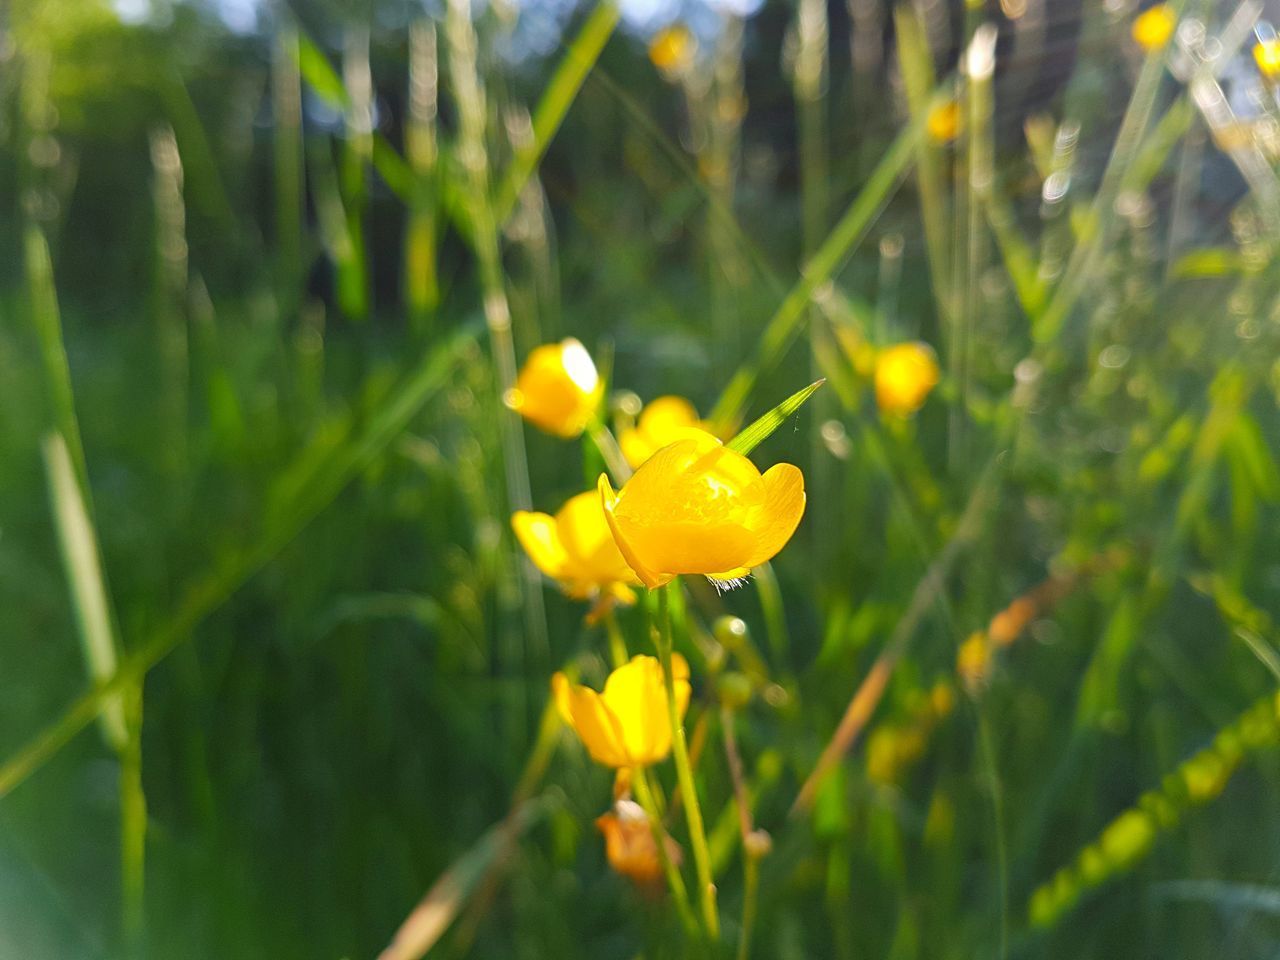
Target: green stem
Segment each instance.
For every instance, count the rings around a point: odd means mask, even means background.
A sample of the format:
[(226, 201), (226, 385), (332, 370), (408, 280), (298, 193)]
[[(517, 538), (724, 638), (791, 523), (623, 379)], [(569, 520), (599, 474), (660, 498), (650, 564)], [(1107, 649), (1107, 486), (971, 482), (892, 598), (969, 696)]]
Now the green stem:
[(120, 751), (121, 863), (123, 895), (123, 925), (128, 957), (137, 958), (144, 956), (145, 918), (145, 845), (147, 826), (146, 800), (142, 782), (142, 690), (143, 678), (139, 678), (126, 692), (126, 716), (128, 740)]
[(611, 605), (606, 611), (603, 617), (609, 641), (610, 651), (613, 667), (616, 669), (626, 664), (629, 658), (625, 640), (618, 625), (615, 612)]
[(668, 855), (665, 831), (660, 813), (647, 779), (647, 773), (643, 768), (637, 767), (632, 769), (632, 787), (638, 801), (648, 817), (662, 868), (682, 922), (688, 934), (693, 937), (699, 936), (698, 926), (690, 904), (684, 881), (674, 863)]
[(588, 435), (603, 459), (615, 483), (621, 484), (631, 477), (632, 471), (623, 454), (612, 432), (599, 417), (593, 417), (587, 428)]
[(713, 942), (719, 939), (719, 927), (716, 903), (716, 889), (712, 879), (707, 841), (699, 801), (694, 782), (683, 723), (676, 705), (672, 664), (672, 637), (670, 625), (668, 585), (659, 591), (659, 629), (657, 633), (657, 647), (663, 670), (669, 720), (672, 733), (673, 753), (681, 795), (683, 799), (699, 888), (699, 898), (708, 935)]
[(736, 955), (737, 960), (748, 960), (750, 954), (751, 936), (756, 913), (759, 870), (759, 858), (749, 851), (744, 851), (743, 867), (744, 871), (744, 887), (742, 917), (742, 929)]

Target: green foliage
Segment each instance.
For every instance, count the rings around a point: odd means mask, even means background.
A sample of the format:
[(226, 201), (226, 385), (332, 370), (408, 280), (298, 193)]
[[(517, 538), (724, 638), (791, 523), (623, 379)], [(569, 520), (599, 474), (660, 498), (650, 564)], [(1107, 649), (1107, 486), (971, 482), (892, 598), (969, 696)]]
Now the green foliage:
[[(850, 48), (824, 3), (770, 4), (749, 20), (699, 7), (697, 55), (658, 66), (614, 3), (575, 10), (550, 48), (538, 7), (452, 3), (447, 21), (403, 2), (277, 4), (253, 34), (231, 34), (208, 3), (156, 1), (150, 23), (129, 25), (100, 0), (16, 0), (7, 16), (0, 98), (0, 494), (0, 957), (374, 957), (402, 931), (395, 956), (621, 958), (695, 955), (685, 925), (719, 931), (724, 956), (952, 958), (1275, 954), (1264, 908), (1280, 850), (1276, 613), (1280, 606), (1280, 282), (1274, 100), (1256, 80), (1247, 5), (1231, 23), (1198, 3), (1207, 41), (1187, 28), (1164, 51), (1138, 52), (1115, 5), (1083, 4), (1074, 69), (1054, 97), (1022, 72), (1073, 43), (986, 61), (983, 5), (898, 5), (889, 50), (864, 42), (884, 28), (859, 21)], [(611, 440), (655, 397), (686, 395), (723, 436), (779, 397), (789, 397), (730, 440), (732, 449), (803, 469), (808, 512), (787, 548), (732, 593), (691, 577), (669, 595), (672, 641), (692, 666), (687, 768), (658, 763), (639, 786), (670, 836), (690, 915), (612, 871), (594, 820), (612, 807), (614, 782), (563, 732), (547, 688), (557, 668), (599, 687), (610, 653), (653, 653), (656, 598), (593, 613), (536, 574), (510, 533), (513, 509), (553, 510), (619, 460)], [(532, 431), (502, 401), (532, 347), (570, 335), (589, 345), (611, 393), (581, 447)], [(933, 345), (943, 376), (914, 417), (880, 415), (874, 383), (879, 350), (915, 339)], [(930, 112), (954, 99), (963, 124), (955, 141), (930, 136)], [(992, 657), (1000, 620), (1030, 596), (1036, 607)], [(964, 59), (960, 71), (935, 46), (945, 33)]]

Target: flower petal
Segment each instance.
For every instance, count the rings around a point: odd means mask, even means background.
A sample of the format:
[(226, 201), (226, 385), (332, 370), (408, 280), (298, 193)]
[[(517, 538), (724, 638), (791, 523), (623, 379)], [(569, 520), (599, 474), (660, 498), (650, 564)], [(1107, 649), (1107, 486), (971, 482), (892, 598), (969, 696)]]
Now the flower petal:
[(605, 516), (616, 544), (630, 568), (644, 585), (652, 589), (663, 585), (674, 578), (669, 575), (662, 575), (648, 568), (636, 555), (620, 529), (614, 511), (617, 500), (617, 495), (610, 484), (607, 474), (602, 473), (598, 480), (598, 487)]
[[(642, 766), (655, 763), (665, 758), (671, 750), (672, 732), (667, 709), (665, 685), (661, 663), (655, 657), (639, 655), (609, 675), (602, 697), (606, 708), (617, 720), (624, 739), (625, 749), (633, 764)], [(688, 664), (681, 655), (673, 654), (672, 669), (677, 712), (681, 718), (687, 708), (690, 692)]]
[(806, 501), (803, 476), (798, 467), (782, 462), (770, 468), (762, 477), (766, 498), (754, 517), (753, 530), (757, 538), (755, 547), (743, 566), (755, 567), (769, 560), (784, 547), (793, 534), (803, 515)]
[(511, 523), (518, 540), (534, 564), (545, 574), (554, 579), (564, 579), (567, 573), (568, 556), (559, 535), (555, 518), (543, 513), (523, 511), (517, 511), (512, 517)]
[(575, 577), (599, 586), (617, 582), (638, 584), (637, 578), (620, 552), (607, 522), (598, 490), (591, 490), (573, 497), (555, 514), (559, 540), (568, 555), (570, 569)]
[(627, 752), (620, 722), (608, 709), (601, 695), (587, 687), (570, 683), (562, 673), (557, 673), (552, 680), (552, 688), (559, 712), (577, 734), (593, 760), (606, 766), (614, 767), (629, 766), (633, 763)]

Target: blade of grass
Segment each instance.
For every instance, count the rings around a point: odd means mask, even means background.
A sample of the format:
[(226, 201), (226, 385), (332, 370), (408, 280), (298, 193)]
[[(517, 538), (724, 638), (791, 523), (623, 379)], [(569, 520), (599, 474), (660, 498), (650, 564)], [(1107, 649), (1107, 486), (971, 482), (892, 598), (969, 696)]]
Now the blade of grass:
[[(946, 240), (950, 233), (941, 148), (927, 137), (921, 137), (916, 146), (916, 173), (929, 267), (936, 298), (945, 321), (954, 313)], [(910, 113), (914, 119), (927, 118), (931, 93), (936, 88), (936, 77), (919, 11), (913, 5), (899, 4), (893, 10), (898, 57)], [(942, 327), (949, 332), (951, 323), (945, 322)]]
[(302, 295), (303, 181), (303, 149), (301, 83), (297, 29), (288, 17), (276, 32), (272, 50), (272, 96), (273, 118), (272, 131), (275, 214), (274, 235), (277, 258), (277, 300), (283, 313), (292, 313)]
[(880, 654), (851, 698), (842, 718), (793, 802), (789, 816), (795, 817), (809, 812), (826, 776), (852, 746), (874, 712), (895, 669), (928, 609), (945, 591), (945, 584), (955, 563), (963, 552), (977, 537), (988, 510), (995, 499), (1001, 473), (999, 462), (993, 459), (987, 466), (972, 493), (952, 536), (918, 582), (905, 612), (898, 622)]
[(397, 392), (365, 422), (365, 429), (330, 456), (311, 482), (290, 499), (285, 512), (251, 544), (215, 565), (208, 574), (192, 582), (174, 614), (131, 654), (125, 656), (115, 671), (76, 700), (53, 722), (0, 765), (0, 799), (22, 783), (98, 716), (108, 703), (139, 680), (174, 649), (191, 638), (194, 630), (292, 541), (311, 520), (329, 506), (346, 485), (395, 440), (424, 405), (446, 387), (456, 367), (475, 343), (474, 333), (465, 330), (455, 334), (427, 354)]
[(492, 205), (495, 223), (500, 226), (510, 217), (520, 193), (544, 154), (618, 23), (620, 11), (615, 0), (600, 0), (565, 51), (533, 114), (533, 138), (517, 150), (502, 178)]
[(420, 336), (426, 333), (429, 321), (439, 302), (436, 254), (438, 226), (437, 220), (438, 152), (436, 132), (438, 108), (438, 49), (435, 23), (425, 19), (414, 21), (410, 29), (409, 58), (409, 103), (406, 119), (405, 142), (407, 159), (415, 177), (404, 242), (404, 272), (405, 294), (412, 326)]
[(922, 118), (917, 118), (896, 137), (844, 215), (816, 253), (804, 266), (801, 279), (794, 285), (765, 327), (754, 357), (738, 370), (721, 395), (709, 418), (718, 433), (726, 432), (737, 423), (759, 377), (774, 365), (799, 333), (808, 306), (818, 289), (830, 280), (862, 239), (897, 186), (909, 163), (922, 130)]
[(725, 446), (745, 456), (780, 427), (793, 414), (825, 383), (826, 379), (819, 379), (791, 396), (762, 416), (732, 438)]
[[(42, 443), (48, 485), (65, 572), (89, 676), (96, 684), (105, 681), (117, 672), (119, 647), (115, 635), (95, 531), (87, 509), (65, 440), (59, 432), (47, 436)], [(104, 738), (115, 751), (123, 749), (128, 739), (122, 701), (117, 696), (103, 706), (100, 721)]]
[[(1033, 339), (1039, 344), (1055, 340), (1093, 273), (1100, 250), (1104, 248), (1116, 219), (1115, 202), (1142, 147), (1164, 70), (1165, 51), (1157, 49), (1148, 53), (1127, 106), (1098, 190), (1084, 220), (1084, 226), (1065, 268), (1062, 279), (1032, 330)], [(1185, 5), (1185, 0), (1170, 4), (1173, 15), (1179, 18)]]

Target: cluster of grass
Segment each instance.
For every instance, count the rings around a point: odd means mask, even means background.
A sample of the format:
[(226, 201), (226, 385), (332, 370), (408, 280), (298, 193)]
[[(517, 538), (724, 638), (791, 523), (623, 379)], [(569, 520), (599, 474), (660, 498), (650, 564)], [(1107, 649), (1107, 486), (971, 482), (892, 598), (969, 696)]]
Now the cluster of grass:
[[(848, 4), (852, 16), (816, 0), (767, 5), (747, 21), (718, 5), (687, 10), (696, 30), (650, 53), (607, 2), (572, 12), (548, 57), (516, 57), (543, 8), (449, 4), (276, 4), (254, 35), (230, 35), (203, 5), (155, 3), (151, 22), (128, 26), (101, 0), (14, 0), (0, 33), (0, 465), (0, 956), (41, 957), (363, 957), (377, 955), (421, 901), (401, 956), (658, 957), (692, 953), (669, 901), (646, 897), (610, 869), (592, 820), (610, 804), (610, 781), (545, 709), (553, 670), (603, 676), (607, 638), (526, 563), (509, 530), (513, 508), (554, 509), (601, 473), (599, 453), (528, 431), (501, 401), (529, 349), (568, 335), (588, 344), (611, 385), (611, 416), (666, 392), (685, 395), (728, 433), (820, 376), (828, 383), (752, 455), (804, 468), (809, 510), (790, 546), (745, 587), (721, 596), (695, 582), (676, 611), (676, 643), (694, 667), (690, 727), (726, 951), (778, 957), (1273, 956), (1280, 947), (1278, 710), (1280, 574), (1280, 191), (1276, 92), (1253, 58), (1261, 4), (1173, 3), (1180, 27), (1165, 47), (1138, 48), (1127, 4), (1004, 4), (1050, 26), (1021, 60), (1074, 64), (1044, 96), (1026, 94), (1000, 4)], [(867, 378), (876, 348), (920, 338), (937, 348), (943, 381), (914, 418), (881, 416)], [(769, 833), (772, 850), (743, 860), (744, 823)], [(637, 650), (646, 603), (619, 616)]]

